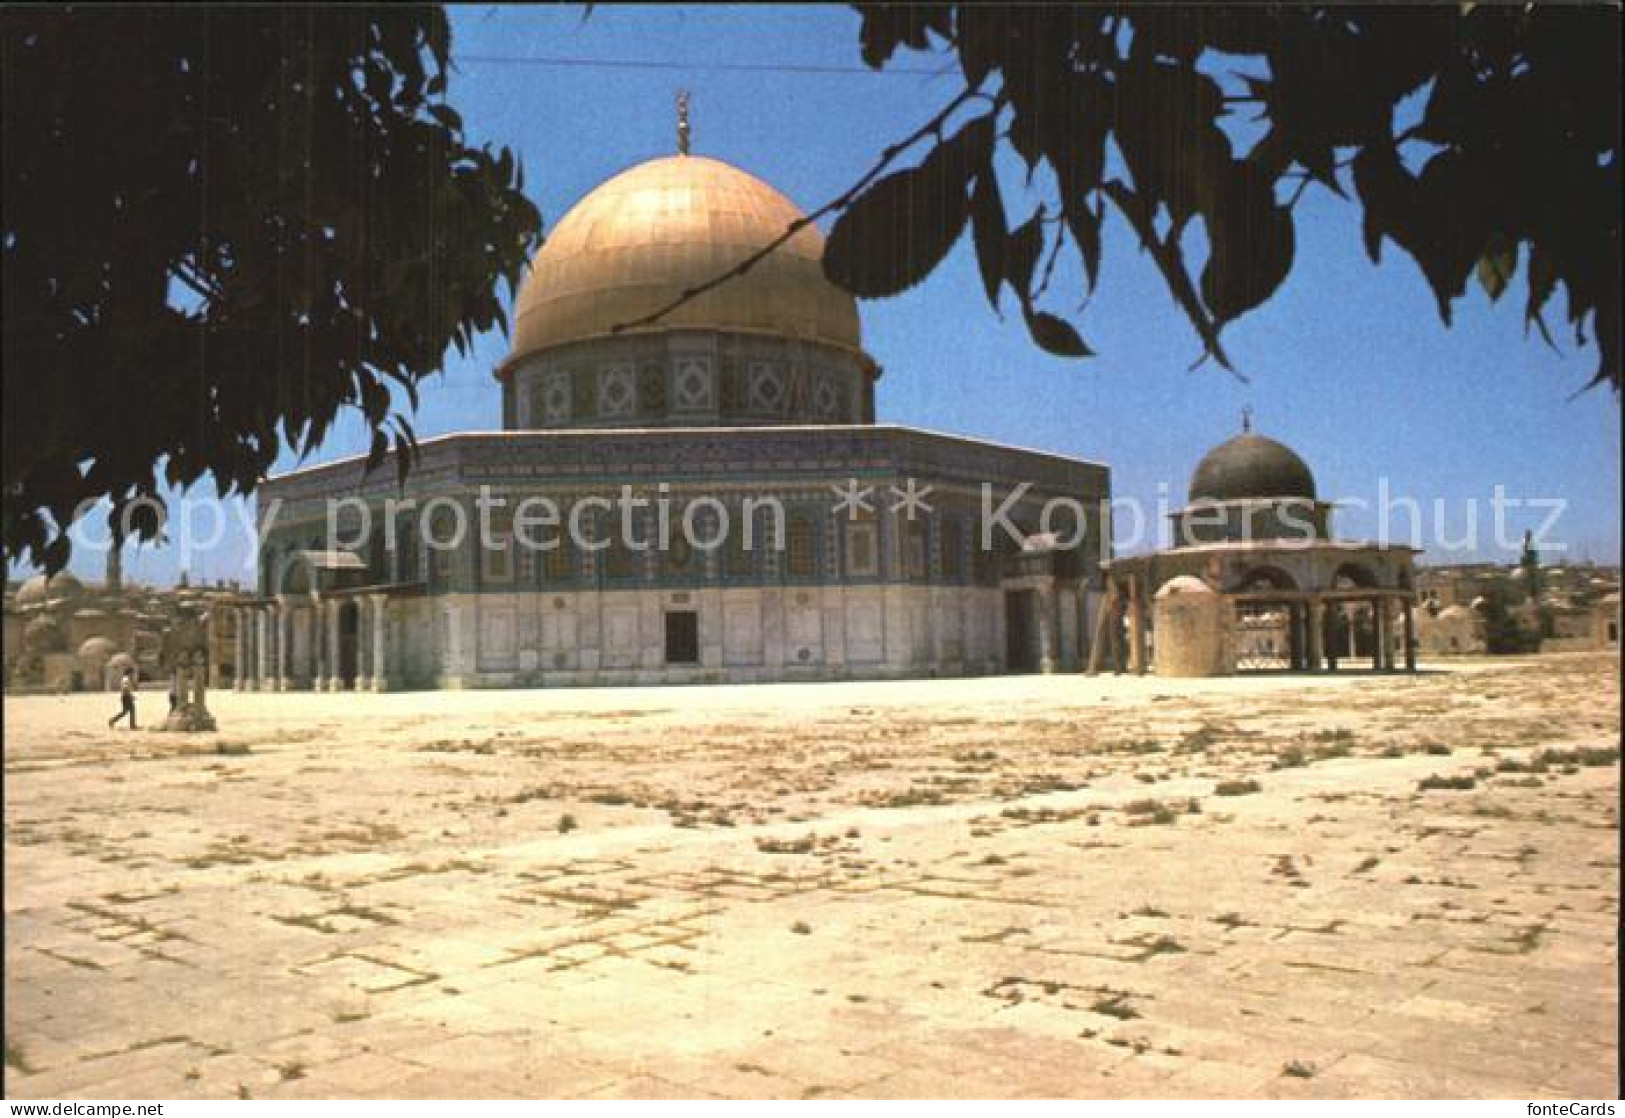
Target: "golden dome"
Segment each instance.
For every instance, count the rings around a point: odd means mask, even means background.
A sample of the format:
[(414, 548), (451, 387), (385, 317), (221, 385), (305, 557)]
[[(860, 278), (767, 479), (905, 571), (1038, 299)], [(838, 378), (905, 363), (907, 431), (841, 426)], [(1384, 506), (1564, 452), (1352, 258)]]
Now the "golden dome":
[[(681, 155), (647, 161), (620, 174), (593, 190), (562, 218), (536, 256), (517, 296), (513, 350), (499, 375), (523, 357), (567, 343), (610, 336), (614, 327), (646, 316), (729, 269), (782, 234), (803, 213), (781, 193), (755, 177), (725, 163), (704, 157)], [(727, 330), (801, 339), (859, 351), (859, 323), (855, 299), (824, 278), (821, 265), (824, 237), (811, 224), (749, 271), (691, 300), (642, 332), (681, 329)]]

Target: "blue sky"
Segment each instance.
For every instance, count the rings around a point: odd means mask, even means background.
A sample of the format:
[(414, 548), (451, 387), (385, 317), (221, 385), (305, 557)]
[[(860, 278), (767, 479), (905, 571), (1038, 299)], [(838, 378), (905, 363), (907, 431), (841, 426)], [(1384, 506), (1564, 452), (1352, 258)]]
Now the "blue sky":
[[(1257, 430), (1295, 446), (1315, 470), (1323, 497), (1376, 501), (1381, 477), (1393, 494), (1445, 504), (1448, 534), (1461, 535), (1469, 500), (1486, 510), (1497, 483), (1510, 495), (1568, 502), (1552, 533), (1576, 557), (1616, 563), (1619, 555), (1620, 408), (1608, 390), (1577, 393), (1595, 368), (1595, 353), (1554, 326), (1561, 352), (1523, 335), (1521, 282), (1492, 307), (1476, 286), (1457, 306), (1455, 327), (1446, 329), (1417, 267), (1390, 243), (1378, 268), (1364, 257), (1357, 208), (1313, 187), (1297, 207), (1298, 264), (1275, 298), (1227, 330), (1227, 349), (1248, 384), (1210, 363), (1191, 371), (1199, 343), (1120, 221), (1108, 221), (1101, 287), (1079, 315), (1080, 277), (1063, 269), (1051, 307), (1068, 313), (1099, 356), (1079, 362), (1048, 357), (1031, 345), (1016, 313), (997, 319), (985, 302), (967, 239), (928, 281), (895, 299), (862, 304), (865, 344), (887, 371), (877, 391), (880, 419), (1078, 455), (1111, 465), (1115, 495), (1153, 504), (1167, 494), (1177, 501), (1200, 454), (1237, 431), (1243, 406), (1254, 409)], [(694, 151), (736, 163), (811, 209), (848, 188), (882, 148), (926, 120), (956, 91), (955, 76), (748, 72), (715, 67), (738, 62), (859, 68), (856, 14), (844, 7), (673, 7), (594, 8), (453, 7), (455, 69), (450, 94), (475, 140), (514, 147), (549, 228), (587, 191), (620, 169), (675, 150), (673, 99), (681, 87), (693, 91)], [(506, 351), (505, 338), (492, 334), (426, 386), (416, 424), (421, 435), (500, 427), (499, 394), (489, 372)], [(248, 577), (246, 539), (240, 534), (212, 553), (189, 560), (193, 578)], [(146, 548), (126, 556), (126, 577), (168, 583), (180, 567), (176, 552)], [(661, 61), (684, 69), (510, 64), (512, 58)], [(360, 424), (342, 422), (315, 459), (365, 450)], [(1377, 518), (1350, 508), (1337, 518), (1342, 536), (1374, 536)], [(1423, 561), (1505, 557), (1489, 541), (1452, 557), (1434, 549)], [(1515, 509), (1507, 518), (1513, 536), (1547, 518), (1545, 511)], [(99, 577), (102, 559), (85, 553), (72, 566)], [(910, 69), (935, 71), (944, 59), (901, 58)], [(1009, 191), (1012, 221), (1028, 213)]]

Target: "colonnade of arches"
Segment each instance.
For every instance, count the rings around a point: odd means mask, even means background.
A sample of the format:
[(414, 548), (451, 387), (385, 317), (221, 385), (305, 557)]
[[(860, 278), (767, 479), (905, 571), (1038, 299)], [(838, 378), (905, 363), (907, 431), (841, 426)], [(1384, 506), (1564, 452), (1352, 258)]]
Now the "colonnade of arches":
[[(1216, 588), (1229, 612), (1232, 671), (1324, 672), (1360, 668), (1376, 671), (1416, 670), (1415, 600), (1408, 571), (1403, 571), (1386, 587), (1371, 566), (1352, 561), (1338, 565), (1321, 585), (1305, 587), (1283, 567), (1266, 562), (1251, 564), (1227, 584)], [(1090, 663), (1091, 672), (1104, 667), (1141, 674), (1149, 669), (1156, 636), (1149, 606), (1160, 584), (1152, 586), (1147, 566), (1126, 564), (1124, 569), (1107, 573), (1107, 586)]]

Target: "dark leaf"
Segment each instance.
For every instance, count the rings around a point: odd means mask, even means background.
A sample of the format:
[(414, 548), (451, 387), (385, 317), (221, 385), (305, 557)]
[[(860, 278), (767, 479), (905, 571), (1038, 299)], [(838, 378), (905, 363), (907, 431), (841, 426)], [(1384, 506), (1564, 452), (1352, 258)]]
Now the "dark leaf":
[(979, 89), (991, 72), (1002, 63), (1007, 36), (1008, 9), (994, 5), (960, 5), (955, 8), (953, 38), (968, 88)]
[(1295, 246), (1294, 227), (1290, 210), (1275, 203), (1268, 181), (1259, 177), (1251, 164), (1236, 164), (1221, 203), (1207, 214), (1210, 254), (1200, 280), (1201, 296), (1219, 327), (1262, 304), (1275, 292), (1292, 268)]
[(1034, 342), (1046, 351), (1057, 356), (1075, 358), (1093, 356), (1093, 352), (1084, 342), (1074, 327), (1063, 319), (1044, 311), (1030, 310), (1025, 314), (1025, 320)]
[(1034, 274), (1043, 245), (1043, 212), (1041, 207), (1031, 218), (1007, 237), (1004, 252), (1006, 268), (1005, 277), (1015, 290), (1025, 299), (1032, 287)]
[(1492, 301), (1497, 301), (1509, 285), (1517, 267), (1518, 247), (1515, 242), (1507, 242), (1503, 237), (1492, 240), (1492, 246), (1478, 261), (1476, 267), (1477, 277), (1481, 286)]
[(984, 116), (971, 122), (952, 138), (937, 145), (920, 166), (885, 176), (858, 197), (835, 224), (826, 243), (823, 260), (824, 273), (833, 282), (863, 299), (893, 296), (919, 282), (937, 266), (959, 238), (969, 215), (969, 181), (986, 162), (992, 139), (992, 117)]
[(388, 453), (389, 447), (389, 438), (383, 430), (374, 429), (372, 433), (370, 450), (364, 466), (364, 475), (370, 475), (381, 464)]
[(1525, 310), (1525, 330), (1532, 324), (1536, 327), (1548, 345), (1554, 344), (1543, 319), (1543, 309), (1555, 288), (1556, 273), (1549, 259), (1539, 245), (1532, 245), (1527, 266), (1528, 291)]
[(996, 177), (989, 166), (977, 178), (971, 201), (972, 229), (974, 246), (984, 290), (991, 306), (998, 312), (1000, 290), (1005, 278), (1005, 246), (1008, 233), (1003, 205)]
[(863, 61), (871, 67), (879, 69), (891, 58), (900, 46), (921, 51), (930, 47), (930, 32), (946, 38), (949, 29), (950, 11), (947, 5), (865, 3), (857, 5), (862, 18), (860, 37)]
[(1079, 249), (1084, 265), (1088, 289), (1092, 291), (1097, 283), (1101, 249), (1100, 229), (1103, 214), (1099, 207), (1091, 208), (1084, 198), (1080, 198), (1064, 212), (1067, 227)]

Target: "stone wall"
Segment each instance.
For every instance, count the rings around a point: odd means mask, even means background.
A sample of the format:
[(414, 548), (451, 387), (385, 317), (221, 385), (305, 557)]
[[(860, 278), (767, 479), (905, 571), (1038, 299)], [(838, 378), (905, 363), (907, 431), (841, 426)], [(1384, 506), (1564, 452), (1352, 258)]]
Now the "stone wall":
[[(1069, 531), (1066, 511), (1051, 525), (1045, 510), (1065, 501), (1088, 521), (1088, 541), (1046, 566), (1040, 665), (1045, 671), (1078, 669), (1089, 625), (1080, 589), (1096, 582), (1100, 503), (1109, 498), (1109, 472), (1095, 463), (906, 428), (837, 426), (475, 433), (427, 441), (402, 493), (388, 467), (368, 476), (353, 459), (266, 482), (262, 518), (260, 592), (294, 605), (294, 687), (310, 685), (307, 593), (375, 588), (391, 596), (389, 687), (417, 687), (959, 675), (1005, 671), (1005, 605), (999, 571), (1021, 543), (979, 529), (997, 511), (1024, 533)], [(552, 501), (566, 522), (577, 507), (587, 512), (594, 542), (617, 534), (607, 509), (623, 484), (659, 506), (637, 513), (635, 539), (658, 541), (654, 525), (666, 511), (677, 525), (690, 501), (704, 514), (701, 536), (720, 545), (703, 549), (599, 549), (584, 543), (538, 553), (510, 542), (487, 550), (472, 530), (462, 546), (441, 551), (419, 529), (455, 513), (476, 526), (475, 494), (487, 491), (511, 511), (533, 496)], [(694, 613), (697, 653), (692, 664), (667, 663), (667, 613)], [(330, 549), (353, 553), (355, 585), (328, 585), (307, 556)], [(857, 519), (837, 511), (837, 495), (859, 478), (870, 501)], [(928, 511), (907, 519), (897, 498), (918, 483), (929, 497)], [(717, 529), (743, 527), (747, 502), (758, 502), (756, 543)], [(762, 532), (774, 505), (782, 506), (783, 534)], [(325, 502), (337, 499), (338, 533), (328, 539)], [(392, 520), (391, 501), (414, 506)], [(539, 537), (556, 548), (553, 527)]]
[[(404, 655), (419, 676), (426, 661), (434, 663), (438, 686), (585, 685), (978, 675), (1003, 671), (1005, 634), (1001, 592), (993, 587), (889, 585), (670, 589), (453, 594), (423, 600), (428, 623), (403, 622)], [(694, 612), (698, 630), (698, 660), (691, 664), (669, 664), (666, 655), (667, 613)], [(1080, 663), (1077, 594), (1056, 595), (1056, 623), (1070, 668)]]

